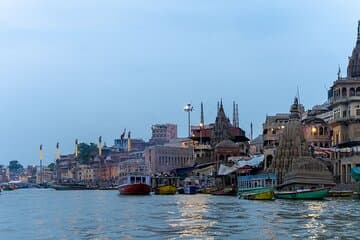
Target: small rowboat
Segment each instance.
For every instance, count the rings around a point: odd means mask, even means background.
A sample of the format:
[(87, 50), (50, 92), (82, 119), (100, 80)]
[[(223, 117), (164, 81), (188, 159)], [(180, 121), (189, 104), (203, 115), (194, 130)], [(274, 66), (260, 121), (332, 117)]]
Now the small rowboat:
[(317, 189), (311, 189), (301, 190), (281, 192), (275, 192), (275, 198), (282, 199), (286, 199), (305, 200), (321, 200), (328, 196), (329, 190), (326, 188), (319, 188)]

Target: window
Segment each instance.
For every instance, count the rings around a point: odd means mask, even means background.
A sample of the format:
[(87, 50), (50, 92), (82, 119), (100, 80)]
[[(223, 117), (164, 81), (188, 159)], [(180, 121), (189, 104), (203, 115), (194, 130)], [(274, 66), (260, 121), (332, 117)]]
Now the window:
[(355, 88), (350, 88), (349, 95), (351, 96), (355, 96)]
[(357, 87), (356, 90), (356, 96), (360, 96), (360, 87)]
[(347, 90), (344, 86), (344, 88), (342, 88), (342, 97), (346, 97), (347, 95)]
[(342, 116), (344, 118), (348, 117), (347, 116), (347, 111), (345, 111), (347, 110), (343, 111)]
[(356, 116), (360, 116), (360, 108), (357, 108), (356, 111)]

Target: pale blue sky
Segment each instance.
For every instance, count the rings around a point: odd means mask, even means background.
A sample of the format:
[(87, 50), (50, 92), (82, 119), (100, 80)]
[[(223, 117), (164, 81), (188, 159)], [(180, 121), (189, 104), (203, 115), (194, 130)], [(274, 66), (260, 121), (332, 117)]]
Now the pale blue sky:
[(233, 99), (239, 103), (240, 125), (249, 134), (250, 121), (253, 121), (256, 134), (261, 132), (261, 125), (267, 113), (287, 112), (299, 85), (302, 103), (308, 108), (327, 100), (327, 89), (336, 78), (338, 63), (346, 73), (347, 59), (356, 41), (357, 21), (360, 17), (360, 1), (294, 1), (200, 1), (168, 1), (131, 0), (125, 1), (80, 0), (76, 1), (0, 0), (0, 127), (1, 165), (15, 159), (26, 165), (38, 163), (38, 144), (44, 144), (44, 163), (49, 163), (55, 159), (55, 142), (60, 141), (62, 153), (72, 152), (75, 138), (87, 142), (96, 142), (99, 135), (110, 145), (124, 128), (130, 129), (135, 137), (149, 138), (151, 124), (169, 122), (178, 124), (180, 136), (186, 136), (186, 115), (182, 109), (188, 101), (196, 107), (192, 117), (192, 124), (199, 124), (200, 101), (204, 101), (206, 122), (213, 122), (216, 114), (216, 101), (222, 97), (230, 120)]

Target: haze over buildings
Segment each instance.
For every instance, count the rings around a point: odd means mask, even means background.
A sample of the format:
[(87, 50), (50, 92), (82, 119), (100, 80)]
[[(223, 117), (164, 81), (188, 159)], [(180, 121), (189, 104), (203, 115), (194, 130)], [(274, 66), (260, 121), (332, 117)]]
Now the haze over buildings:
[(214, 120), (216, 113), (216, 102), (223, 97), (226, 111), (231, 112), (233, 100), (239, 104), (239, 125), (249, 134), (250, 122), (254, 123), (255, 135), (261, 132), (261, 125), (267, 113), (287, 112), (289, 105), (296, 93), (296, 87), (300, 86), (301, 102), (307, 108), (327, 100), (327, 91), (337, 77), (338, 65), (342, 67), (344, 74), (354, 44), (356, 23), (359, 18), (360, 5), (358, 1), (293, 1), (252, 1), (247, 3), (236, 1), (219, 2), (199, 1), (160, 1), (156, 4), (145, 1), (78, 1), (74, 2), (50, 1), (20, 1), (2, 0), (0, 4), (0, 59), (0, 106), (1, 112), (0, 129), (1, 163), (5, 164), (14, 159), (26, 164), (37, 163), (39, 144), (44, 144), (44, 163), (55, 160), (55, 145), (58, 140), (61, 144), (61, 152), (72, 152), (75, 138), (88, 142), (96, 142), (100, 134), (109, 145), (126, 128), (131, 131), (134, 138), (150, 138), (152, 124), (169, 122), (178, 124), (179, 136), (187, 136), (187, 116), (182, 107), (191, 102), (195, 109), (191, 116), (193, 125), (200, 122), (200, 102), (204, 101), (205, 119)]

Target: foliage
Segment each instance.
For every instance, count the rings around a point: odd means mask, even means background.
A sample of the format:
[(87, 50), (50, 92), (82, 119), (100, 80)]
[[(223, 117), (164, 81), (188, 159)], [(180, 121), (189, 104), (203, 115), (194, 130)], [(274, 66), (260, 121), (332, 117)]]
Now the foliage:
[(9, 162), (9, 170), (10, 172), (15, 174), (19, 174), (24, 171), (24, 169), (22, 165), (16, 160), (13, 160)]
[(55, 171), (55, 167), (56, 167), (55, 163), (50, 163), (48, 166), (48, 167), (51, 171)]
[(97, 147), (97, 145), (93, 143), (88, 144), (84, 143), (80, 143), (78, 146), (79, 153), (78, 156), (79, 160), (81, 164), (89, 164), (96, 154), (98, 150)]

